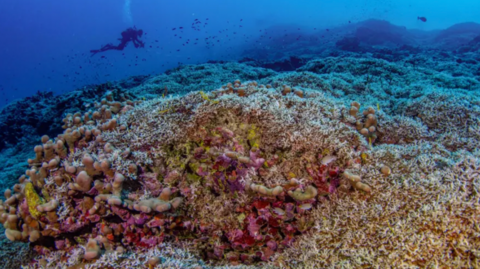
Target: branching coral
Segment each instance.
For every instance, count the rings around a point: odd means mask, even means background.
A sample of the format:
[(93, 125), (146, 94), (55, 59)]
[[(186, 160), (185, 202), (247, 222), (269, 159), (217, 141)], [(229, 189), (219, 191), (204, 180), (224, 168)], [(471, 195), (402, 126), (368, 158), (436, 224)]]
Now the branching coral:
[(163, 212), (167, 211), (171, 209), (177, 209), (181, 205), (182, 201), (182, 197), (177, 197), (170, 200), (171, 192), (170, 188), (164, 188), (162, 192), (158, 198), (152, 198), (139, 201), (133, 205), (133, 209), (146, 213), (150, 213), (153, 211), (159, 212)]
[[(5, 201), (1, 220), (9, 227), (9, 239), (31, 241), (48, 238), (54, 241), (56, 250), (69, 251), (78, 246), (85, 246), (84, 257), (91, 264), (101, 263), (115, 255), (172, 242), (195, 243), (188, 251), (200, 253), (205, 261), (229, 265), (281, 262), (280, 254), (286, 252), (308, 233), (337, 210), (333, 204), (345, 200), (349, 202), (381, 193), (373, 180), (395, 179), (402, 167), (390, 165), (382, 168), (375, 166), (374, 152), (367, 162), (359, 156), (367, 150), (365, 140), (357, 133), (365, 128), (370, 129), (367, 138), (377, 135), (379, 124), (372, 108), (357, 120), (363, 125), (360, 131), (351, 124), (347, 109), (317, 93), (307, 90), (291, 92), (286, 85), (276, 89), (253, 82), (236, 81), (208, 94), (191, 93), (181, 97), (170, 97), (133, 104), (131, 109), (126, 102), (104, 101), (88, 118), (67, 120), (65, 133), (52, 140), (42, 137), (42, 146), (35, 150), (36, 157), (30, 163), (32, 167)], [(32, 214), (25, 199), (35, 189), (40, 201), (34, 208), (41, 214)], [(40, 243), (35, 249), (46, 252), (48, 248)], [(151, 264), (157, 260), (150, 256)], [(74, 236), (64, 238), (67, 233)]]

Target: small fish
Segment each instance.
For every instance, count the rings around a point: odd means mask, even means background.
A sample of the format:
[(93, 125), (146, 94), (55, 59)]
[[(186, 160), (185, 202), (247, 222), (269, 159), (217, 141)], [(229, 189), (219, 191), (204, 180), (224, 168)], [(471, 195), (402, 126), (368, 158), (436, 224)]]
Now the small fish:
[(337, 158), (335, 156), (329, 155), (330, 156), (326, 156), (322, 158), (321, 162), (323, 165), (327, 165), (336, 160)]
[(285, 211), (283, 209), (279, 208), (274, 208), (273, 210), (277, 215), (281, 215), (281, 216), (285, 215)]
[(303, 204), (299, 206), (299, 208), (304, 210), (308, 210), (312, 208), (312, 204), (308, 203), (304, 204)]
[(423, 21), (421, 22), (426, 22), (427, 21), (426, 17), (417, 17), (417, 19)]

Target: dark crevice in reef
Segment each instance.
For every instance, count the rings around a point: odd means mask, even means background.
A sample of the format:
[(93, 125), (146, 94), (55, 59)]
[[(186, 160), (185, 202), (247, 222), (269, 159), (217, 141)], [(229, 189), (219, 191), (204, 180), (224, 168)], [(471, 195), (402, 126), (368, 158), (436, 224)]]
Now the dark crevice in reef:
[(125, 180), (123, 184), (123, 189), (129, 192), (134, 192), (138, 190), (142, 189), (142, 186), (143, 187), (139, 181), (133, 180)]
[(82, 244), (85, 242), (79, 242), (74, 238), (80, 238), (78, 237), (87, 234), (91, 234), (93, 229), (96, 225), (96, 223), (90, 223), (87, 225), (83, 226), (77, 230), (76, 230), (72, 232), (65, 232), (60, 235), (55, 237), (51, 236), (41, 236), (38, 240), (33, 243), (31, 243), (33, 247), (34, 246), (39, 246), (48, 248), (53, 249), (55, 249), (55, 241), (68, 239), (70, 242), (78, 244)]
[[(56, 238), (49, 236), (42, 236), (35, 242), (31, 243), (32, 248), (33, 247), (38, 245), (40, 246), (54, 249), (55, 247), (55, 242)], [(63, 235), (62, 236), (68, 237), (67, 236), (67, 234)], [(70, 238), (73, 239), (73, 237)]]
[(106, 219), (104, 220), (110, 223), (120, 224), (121, 223), (125, 221), (120, 217), (117, 215), (113, 215), (103, 218)]

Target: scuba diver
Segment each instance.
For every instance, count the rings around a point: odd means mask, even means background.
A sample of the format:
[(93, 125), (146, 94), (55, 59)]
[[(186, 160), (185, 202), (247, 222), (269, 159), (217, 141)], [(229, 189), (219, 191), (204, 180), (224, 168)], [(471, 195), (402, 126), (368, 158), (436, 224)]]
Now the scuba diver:
[(135, 48), (144, 47), (144, 42), (138, 39), (143, 35), (143, 31), (141, 29), (137, 30), (136, 27), (132, 27), (134, 28), (129, 28), (124, 31), (121, 33), (122, 37), (122, 38), (117, 39), (121, 41), (119, 45), (116, 46), (110, 43), (101, 47), (100, 49), (96, 50), (91, 50), (92, 55), (91, 56), (95, 55), (96, 53), (103, 52), (109, 50), (123, 50), (130, 41), (132, 41), (135, 47)]

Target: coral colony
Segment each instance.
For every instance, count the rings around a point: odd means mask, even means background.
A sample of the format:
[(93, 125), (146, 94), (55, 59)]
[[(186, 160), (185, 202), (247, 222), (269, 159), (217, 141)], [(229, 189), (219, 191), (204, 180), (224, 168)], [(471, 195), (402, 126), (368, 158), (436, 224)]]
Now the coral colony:
[[(44, 136), (34, 150), (37, 157), (27, 160), (31, 167), (13, 188), (5, 193), (7, 200), (3, 202), (1, 222), (5, 225), (7, 239), (41, 243), (35, 246), (38, 252), (47, 254), (51, 249), (68, 251), (76, 245), (84, 245), (83, 259), (88, 262), (100, 258), (104, 252), (115, 252), (120, 255), (130, 248), (150, 248), (169, 240), (191, 242), (201, 249), (206, 260), (225, 260), (233, 264), (250, 264), (256, 261), (268, 261), (271, 256), (291, 246), (297, 236), (311, 229), (313, 225), (311, 209), (338, 191), (349, 192), (352, 187), (367, 194), (372, 191), (353, 170), (348, 170), (349, 157), (362, 148), (360, 136), (353, 128), (342, 131), (322, 130), (333, 138), (323, 138), (320, 132), (315, 140), (325, 140), (314, 145), (302, 145), (296, 141), (313, 135), (312, 130), (298, 129), (292, 121), (291, 132), (283, 133), (276, 131), (282, 126), (273, 112), (292, 106), (313, 106), (312, 101), (305, 101), (303, 92), (285, 85), (280, 93), (268, 85), (259, 85), (255, 82), (242, 83), (235, 81), (208, 95), (202, 92), (175, 99), (145, 102), (133, 101), (122, 96), (120, 101), (115, 101), (111, 92), (96, 106), (97, 111), (68, 115), (64, 120), (65, 132), (54, 139)], [(356, 123), (361, 134), (370, 137), (374, 135), (377, 124), (374, 109), (370, 107)], [(355, 102), (347, 115), (333, 106), (334, 112), (324, 119), (329, 125), (353, 119), (361, 106)], [(232, 95), (257, 99), (256, 104), (243, 108), (229, 100)], [(157, 256), (148, 258), (148, 264), (155, 265), (160, 262)], [(266, 122), (275, 123), (270, 130), (262, 128)], [(308, 115), (307, 111), (299, 111), (298, 116)], [(261, 109), (268, 104), (271, 109)]]
[[(63, 120), (65, 132), (55, 137), (42, 136), (34, 151), (35, 157), (27, 161), (30, 167), (12, 188), (5, 191), (5, 200), (0, 203), (0, 222), (4, 225), (6, 237), (13, 241), (31, 242), (39, 256), (24, 268), (205, 268), (209, 267), (242, 268), (317, 268), (335, 264), (353, 267), (396, 263), (400, 266), (425, 267), (429, 259), (441, 263), (448, 258), (450, 265), (475, 266), (479, 254), (478, 203), (477, 199), (479, 163), (466, 156), (453, 165), (456, 175), (442, 164), (448, 154), (441, 144), (421, 143), (426, 131), (415, 121), (402, 121), (402, 131), (396, 131), (395, 120), (376, 107), (364, 107), (357, 101), (345, 104), (320, 92), (276, 83), (261, 85), (254, 81), (243, 82), (236, 80), (210, 92), (196, 91), (185, 95), (146, 100), (111, 91), (91, 111), (66, 115)], [(410, 140), (400, 145), (398, 133), (409, 129)], [(434, 158), (421, 158), (428, 153)]]

